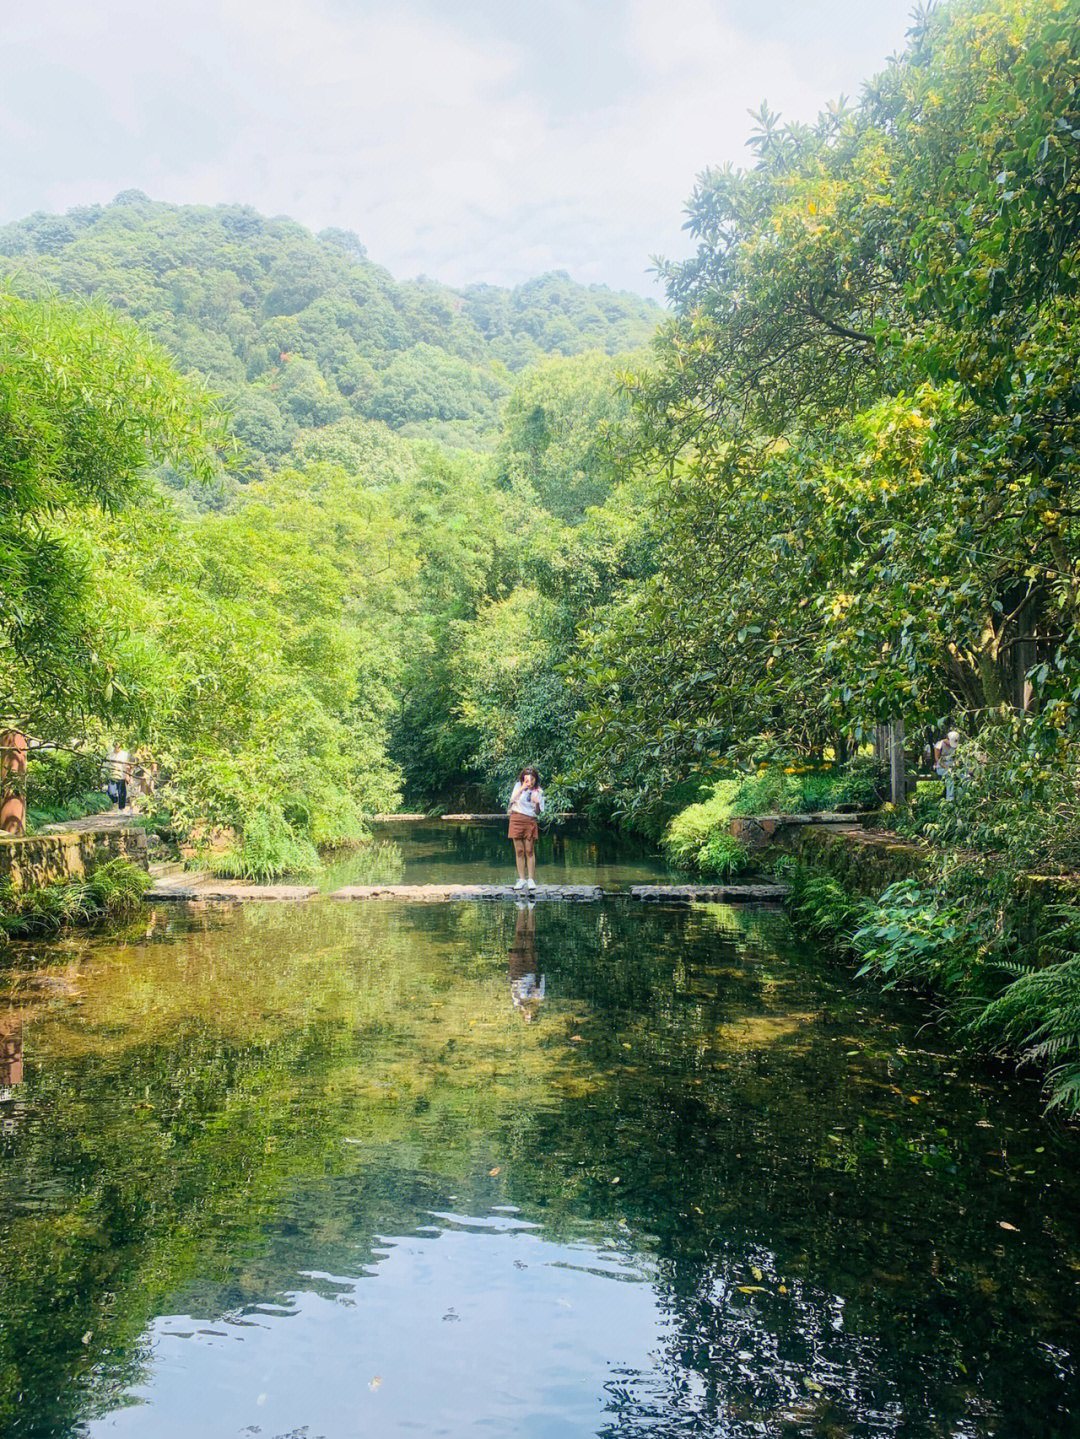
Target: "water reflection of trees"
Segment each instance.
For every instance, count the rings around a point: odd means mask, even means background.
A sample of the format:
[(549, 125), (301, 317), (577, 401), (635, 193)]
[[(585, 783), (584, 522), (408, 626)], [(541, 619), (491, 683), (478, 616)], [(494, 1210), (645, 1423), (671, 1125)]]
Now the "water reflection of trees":
[[(1039, 1398), (1062, 1387), (1051, 1348), (1070, 1346), (1075, 1192), (1039, 1196), (1043, 1226), (1023, 1245), (1003, 1245), (994, 1221), (1017, 1204), (1013, 1169), (988, 1175), (983, 1132), (972, 1125), (970, 1093), (917, 1055), (896, 1075), (889, 1058), (852, 1063), (847, 1051), (868, 1037), (847, 993), (785, 960), (774, 919), (744, 934), (711, 913), (548, 906), (540, 917), (548, 998), (543, 1026), (524, 1028), (506, 1001), (506, 956), (517, 926), (512, 907), (320, 907), (167, 916), (143, 944), (97, 948), (71, 1003), (41, 1011), (30, 1025), (25, 1080), (34, 1120), (0, 1140), (0, 1271), (7, 1305), (0, 1337), (0, 1431), (57, 1434), (113, 1403), (147, 1363), (140, 1335), (164, 1305), (209, 1318), (287, 1296), (303, 1270), (356, 1274), (378, 1255), (378, 1234), (412, 1232), (453, 1192), (474, 1213), (509, 1198), (556, 1235), (593, 1223), (652, 1254), (667, 1331), (655, 1372), (613, 1380), (608, 1404), (611, 1439), (642, 1435), (1052, 1433)], [(909, 1104), (921, 1076), (922, 1106)]]
[[(606, 945), (603, 929), (573, 948), (573, 964), (584, 960), (597, 1028), (582, 1031), (605, 1080), (601, 1092), (568, 1100), (521, 1136), (519, 1162), (512, 1167), (520, 1203), (631, 1219), (636, 1231), (652, 1234), (659, 1263), (656, 1287), (672, 1328), (655, 1374), (629, 1377), (612, 1393), (613, 1435), (782, 1432), (932, 1435), (950, 1432), (1066, 1435), (1072, 1420), (1047, 1418), (1044, 1398), (1075, 1382), (1061, 1356), (1076, 1344), (1070, 1267), (1078, 1253), (1073, 1197), (1035, 1193), (1041, 1222), (1022, 1248), (1003, 1244), (998, 1218), (1019, 1212), (1016, 1190), (1038, 1140), (1020, 1132), (1016, 1159), (1007, 1172), (987, 1173), (986, 1141), (970, 1114), (971, 1093), (947, 1077), (948, 1061), (910, 1056), (903, 1075), (889, 1049), (872, 1065), (848, 1051), (868, 1037), (852, 998), (828, 981), (786, 971), (766, 933), (749, 945), (706, 934), (689, 919), (649, 936), (662, 979), (628, 997), (624, 945)], [(621, 994), (626, 1006), (614, 1025), (600, 1023), (605, 998)], [(552, 989), (578, 986), (550, 963)]]

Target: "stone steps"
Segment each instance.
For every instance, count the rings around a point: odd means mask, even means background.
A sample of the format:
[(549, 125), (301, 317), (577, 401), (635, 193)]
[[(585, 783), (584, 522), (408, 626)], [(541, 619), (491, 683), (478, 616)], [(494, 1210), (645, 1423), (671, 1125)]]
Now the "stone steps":
[(304, 902), (320, 894), (317, 886), (299, 885), (260, 885), (239, 881), (222, 880), (196, 872), (177, 876), (158, 876), (145, 894), (146, 901), (202, 901), (225, 902), (279, 901)]

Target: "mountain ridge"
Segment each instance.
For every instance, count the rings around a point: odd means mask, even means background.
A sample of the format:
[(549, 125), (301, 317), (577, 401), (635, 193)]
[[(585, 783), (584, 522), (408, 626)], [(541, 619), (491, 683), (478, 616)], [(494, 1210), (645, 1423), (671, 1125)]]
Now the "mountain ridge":
[(245, 205), (185, 206), (150, 200), (139, 191), (125, 191), (106, 206), (77, 207), (60, 216), (39, 212), (0, 228), (0, 267), (18, 289), (53, 287), (62, 293), (99, 300), (135, 320), (168, 350), (182, 370), (199, 375), (226, 400), (237, 439), (263, 463), (274, 466), (290, 451), (299, 433), (351, 416), (380, 421), (404, 435), (429, 437), (456, 448), (490, 449), (515, 374), (548, 356), (600, 351), (615, 356), (644, 346), (665, 313), (657, 303), (630, 292), (577, 283), (564, 271), (552, 271), (509, 289), (482, 283), (457, 289), (423, 277), (400, 281), (370, 259), (357, 235), (334, 228), (315, 234), (287, 216), (267, 217)]

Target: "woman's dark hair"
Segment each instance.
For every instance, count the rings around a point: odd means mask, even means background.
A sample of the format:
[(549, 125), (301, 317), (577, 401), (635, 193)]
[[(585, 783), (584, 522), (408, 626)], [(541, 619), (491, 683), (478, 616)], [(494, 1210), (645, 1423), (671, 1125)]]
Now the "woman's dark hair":
[(541, 778), (538, 770), (533, 766), (526, 766), (520, 773), (518, 779), (518, 784), (523, 783), (526, 775), (532, 775), (535, 779), (537, 788), (539, 787)]

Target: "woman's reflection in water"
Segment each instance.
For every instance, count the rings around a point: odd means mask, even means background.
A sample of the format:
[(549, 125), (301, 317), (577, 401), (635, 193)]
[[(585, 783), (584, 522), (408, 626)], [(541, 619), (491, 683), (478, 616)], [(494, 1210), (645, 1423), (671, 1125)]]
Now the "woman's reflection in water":
[(545, 977), (538, 972), (537, 949), (535, 931), (535, 905), (518, 902), (514, 937), (509, 953), (508, 965), (513, 1005), (527, 1023), (536, 1018), (545, 993)]

